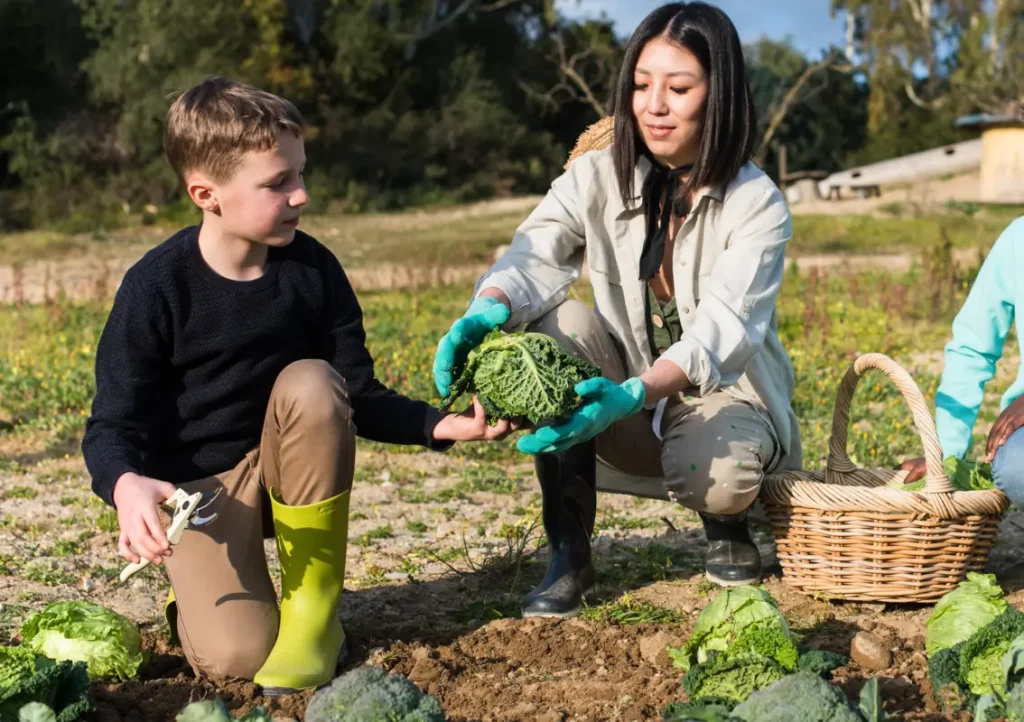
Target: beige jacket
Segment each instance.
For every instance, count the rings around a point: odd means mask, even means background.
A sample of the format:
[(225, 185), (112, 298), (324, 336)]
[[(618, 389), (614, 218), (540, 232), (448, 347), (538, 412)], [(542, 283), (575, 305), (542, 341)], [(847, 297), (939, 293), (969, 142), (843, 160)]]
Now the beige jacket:
[[(673, 264), (675, 293), (684, 334), (662, 357), (679, 365), (703, 397), (721, 388), (754, 404), (766, 417), (781, 447), (775, 468), (799, 468), (803, 460), (798, 425), (791, 404), (794, 386), (793, 367), (777, 335), (776, 301), (784, 275), (786, 245), (792, 234), (791, 216), (786, 200), (770, 178), (749, 162), (727, 186), (702, 191), (676, 237)], [(573, 161), (565, 173), (556, 179), (540, 204), (518, 228), (509, 249), (476, 284), (474, 296), (487, 287), (498, 287), (510, 298), (513, 312), (506, 331), (537, 319), (562, 302), (587, 261), (598, 318), (624, 351), (630, 374), (639, 376), (654, 363), (647, 338), (644, 283), (638, 279), (639, 260), (645, 237), (645, 220), (639, 194), (651, 163), (641, 157), (635, 174), (634, 199), (629, 209), (622, 204), (610, 148), (586, 153)]]

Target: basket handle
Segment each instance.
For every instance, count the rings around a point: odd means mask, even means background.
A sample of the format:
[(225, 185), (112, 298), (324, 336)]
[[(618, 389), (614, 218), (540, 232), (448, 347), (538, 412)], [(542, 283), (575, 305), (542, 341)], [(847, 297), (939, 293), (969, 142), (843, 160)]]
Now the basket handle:
[(836, 398), (826, 471), (826, 483), (842, 483), (842, 476), (858, 470), (849, 458), (847, 451), (849, 418), (853, 395), (862, 375), (868, 370), (875, 369), (883, 372), (894, 382), (910, 409), (923, 443), (927, 470), (924, 493), (947, 494), (955, 491), (943, 469), (941, 447), (929, 408), (917, 384), (906, 370), (888, 356), (878, 353), (869, 353), (858, 357), (845, 374)]

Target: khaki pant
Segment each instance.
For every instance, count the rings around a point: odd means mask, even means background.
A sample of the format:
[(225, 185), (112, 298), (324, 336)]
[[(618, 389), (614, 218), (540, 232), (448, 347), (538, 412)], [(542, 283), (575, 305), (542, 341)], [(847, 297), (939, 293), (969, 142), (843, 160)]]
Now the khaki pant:
[[(326, 500), (351, 488), (354, 470), (355, 432), (346, 384), (340, 375), (325, 361), (305, 360), (290, 364), (279, 374), (268, 403), (260, 445), (230, 471), (180, 485), (189, 493), (221, 488), (220, 496), (200, 514), (217, 512), (217, 518), (204, 526), (187, 528), (165, 563), (176, 601), (176, 630), (186, 657), (198, 676), (254, 678), (275, 644), (278, 628), (277, 598), (267, 568), (263, 539), (274, 535), (268, 491), (272, 490), (285, 505), (298, 506)], [(171, 520), (164, 512), (165, 525)]]
[[(669, 399), (660, 422), (660, 441), (653, 428), (654, 412), (646, 410), (618, 422), (597, 437), (598, 488), (604, 491), (673, 500), (691, 509), (718, 514), (734, 514), (749, 508), (757, 497), (764, 474), (778, 464), (779, 448), (769, 421), (750, 403), (720, 389), (706, 398), (684, 394)], [(600, 367), (604, 376), (619, 383), (627, 379), (626, 363), (592, 309), (579, 301), (568, 300), (530, 325), (529, 329), (553, 336), (564, 349)]]

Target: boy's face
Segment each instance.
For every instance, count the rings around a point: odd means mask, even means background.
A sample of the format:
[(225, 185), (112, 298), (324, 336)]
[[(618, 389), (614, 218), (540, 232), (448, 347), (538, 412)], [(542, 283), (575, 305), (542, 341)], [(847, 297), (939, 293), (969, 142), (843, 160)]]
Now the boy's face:
[(247, 153), (233, 175), (226, 181), (210, 184), (210, 200), (214, 201), (224, 232), (251, 242), (274, 246), (286, 246), (293, 240), (302, 208), (309, 201), (302, 174), (306, 160), (303, 140), (288, 132), (279, 133), (277, 144), (269, 150)]

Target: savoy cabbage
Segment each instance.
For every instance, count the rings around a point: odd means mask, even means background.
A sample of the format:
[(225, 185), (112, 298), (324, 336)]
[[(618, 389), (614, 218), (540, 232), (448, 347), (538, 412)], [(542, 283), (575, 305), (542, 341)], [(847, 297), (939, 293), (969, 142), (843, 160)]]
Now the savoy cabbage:
[(530, 332), (503, 333), (495, 330), (480, 345), (469, 353), (465, 366), (442, 402), (441, 410), (448, 410), (463, 393), (476, 394), (491, 423), (499, 419), (527, 418), (535, 427), (546, 421), (557, 421), (570, 416), (582, 400), (574, 388), (579, 382), (602, 375), (599, 368), (563, 350), (555, 339), (545, 334)]

